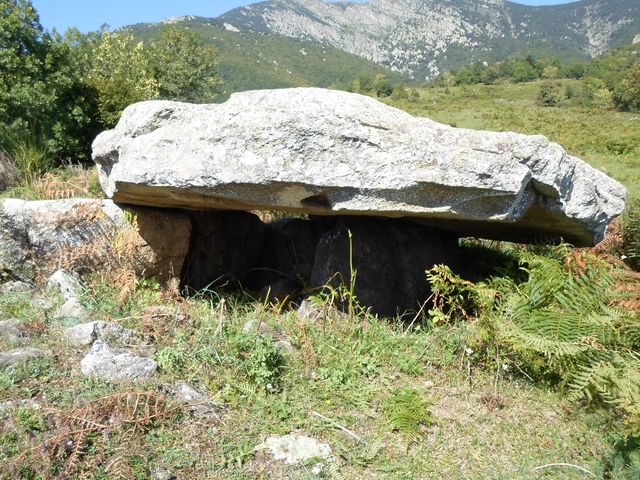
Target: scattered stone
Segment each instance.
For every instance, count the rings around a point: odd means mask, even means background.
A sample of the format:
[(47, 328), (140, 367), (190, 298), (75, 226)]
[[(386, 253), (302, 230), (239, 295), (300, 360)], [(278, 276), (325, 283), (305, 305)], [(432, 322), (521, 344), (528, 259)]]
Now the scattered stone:
[(31, 302), (32, 306), (39, 310), (46, 311), (53, 309), (55, 307), (55, 303), (53, 299), (48, 296), (44, 294), (37, 294), (32, 297)]
[(193, 413), (203, 416), (212, 416), (219, 420), (218, 411), (219, 409), (209, 394), (201, 390), (194, 387), (190, 384), (184, 381), (177, 381), (172, 386), (170, 390), (173, 397), (178, 401), (188, 406), (189, 410)]
[(33, 287), (32, 285), (26, 282), (18, 281), (10, 281), (0, 285), (0, 293), (5, 294), (24, 294), (32, 291)]
[(125, 349), (119, 348), (113, 348), (103, 341), (96, 341), (87, 355), (80, 361), (81, 371), (84, 375), (108, 381), (112, 381), (116, 382), (121, 381), (142, 382), (153, 378), (157, 372), (157, 366), (156, 362), (148, 358), (136, 355)]
[(133, 204), (201, 210), (275, 210), (320, 215), (361, 215), (399, 218), (408, 216), (432, 227), (451, 231), (460, 236), (472, 236), (514, 241), (550, 241), (561, 237), (577, 246), (591, 246), (603, 239), (607, 224), (624, 210), (625, 187), (541, 136), (461, 129), (416, 117), (367, 96), (315, 88), (300, 88), (234, 93), (225, 104), (197, 105), (166, 101), (147, 101), (128, 106), (115, 129), (99, 134), (92, 146), (103, 189), (112, 200)]
[(308, 323), (315, 323), (321, 320), (328, 319), (342, 319), (346, 318), (346, 313), (341, 312), (332, 305), (327, 302), (320, 305), (308, 298), (302, 301), (296, 311), (296, 313), (298, 320), (305, 324)]
[(23, 327), (22, 322), (16, 319), (7, 319), (9, 320), (0, 321), (0, 339), (10, 342), (16, 342), (21, 340), (25, 335), (25, 331)]
[(18, 400), (13, 400), (2, 402), (0, 402), (0, 417), (4, 416), (10, 411), (16, 408), (24, 407), (31, 408), (37, 410), (41, 408), (39, 403), (31, 399), (22, 399)]
[(47, 283), (48, 288), (61, 294), (64, 300), (64, 304), (57, 310), (56, 315), (59, 318), (85, 318), (88, 314), (87, 309), (81, 304), (80, 297), (84, 288), (80, 278), (77, 273), (64, 270), (58, 270), (50, 277)]
[(133, 270), (139, 275), (155, 276), (163, 283), (167, 283), (179, 277), (188, 250), (191, 233), (191, 222), (186, 214), (165, 209), (154, 209), (127, 206), (125, 210), (109, 200), (77, 199), (30, 201), (15, 199), (0, 200), (0, 271), (7, 272), (13, 279), (34, 280), (38, 271), (51, 272), (53, 265), (63, 264), (67, 268), (73, 268), (82, 274), (91, 270), (95, 264), (106, 264), (110, 257), (119, 252), (112, 252), (119, 245), (132, 254), (127, 256)]
[(40, 349), (29, 347), (22, 348), (18, 348), (4, 352), (0, 352), (0, 366), (5, 366), (23, 363), (33, 359), (48, 357), (52, 356), (51, 352), (45, 351)]
[(260, 336), (272, 338), (275, 346), (282, 352), (292, 353), (290, 352), (296, 351), (291, 342), (291, 340), (281, 328), (273, 327), (266, 322), (258, 319), (250, 319), (243, 327), (243, 332), (246, 333), (254, 332)]
[(154, 480), (176, 480), (177, 476), (172, 473), (168, 470), (161, 468), (153, 468), (151, 471), (151, 479)]
[(287, 435), (272, 435), (267, 438), (264, 443), (257, 446), (256, 451), (267, 450), (275, 461), (284, 461), (285, 464), (294, 465), (302, 463), (312, 459), (318, 459), (333, 460), (332, 450), (328, 444), (319, 442), (312, 438), (297, 434), (291, 434)]
[(144, 343), (144, 339), (139, 333), (134, 330), (124, 328), (118, 324), (101, 321), (94, 321), (87, 323), (81, 324), (70, 327), (64, 330), (64, 335), (68, 341), (71, 347), (79, 349), (91, 346), (97, 341), (103, 341), (110, 345), (127, 346), (139, 346)]
[[(351, 264), (355, 273), (355, 284), (354, 293), (359, 305), (381, 316), (416, 313), (431, 294), (425, 271), (438, 264), (447, 264), (455, 270), (458, 257), (458, 239), (451, 234), (393, 220), (374, 218), (352, 218), (346, 217), (337, 224), (335, 229), (324, 234), (317, 247), (314, 267), (309, 286), (319, 290), (327, 283), (335, 288), (342, 286), (348, 290), (351, 282)], [(344, 309), (347, 305), (339, 305)]]

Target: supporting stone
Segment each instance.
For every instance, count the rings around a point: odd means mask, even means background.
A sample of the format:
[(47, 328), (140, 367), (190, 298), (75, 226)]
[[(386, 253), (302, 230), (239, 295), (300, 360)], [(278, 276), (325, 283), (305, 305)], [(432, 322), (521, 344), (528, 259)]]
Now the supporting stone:
[(319, 290), (326, 284), (336, 288), (342, 285), (349, 289), (351, 277), (351, 257), (355, 276), (355, 297), (361, 306), (371, 308), (371, 312), (384, 316), (391, 316), (418, 311), (431, 293), (425, 271), (437, 264), (456, 265), (458, 246), (458, 239), (452, 234), (410, 224), (402, 221), (359, 217), (346, 217), (339, 220), (335, 227), (323, 235), (317, 247), (310, 286)]

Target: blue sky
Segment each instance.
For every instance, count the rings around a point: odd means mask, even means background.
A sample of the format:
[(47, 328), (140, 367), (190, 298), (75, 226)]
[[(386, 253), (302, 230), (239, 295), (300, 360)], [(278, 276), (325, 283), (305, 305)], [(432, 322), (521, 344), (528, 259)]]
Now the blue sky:
[[(246, 5), (255, 2), (250, 0), (120, 0), (98, 1), (94, 2), (85, 0), (32, 0), (33, 4), (39, 13), (42, 25), (49, 30), (55, 28), (62, 33), (69, 27), (74, 26), (84, 32), (96, 30), (105, 22), (114, 28), (135, 23), (158, 21), (171, 16), (194, 15), (209, 17), (214, 17), (236, 7)], [(547, 5), (570, 2), (559, 0), (518, 0), (518, 2), (530, 5)]]

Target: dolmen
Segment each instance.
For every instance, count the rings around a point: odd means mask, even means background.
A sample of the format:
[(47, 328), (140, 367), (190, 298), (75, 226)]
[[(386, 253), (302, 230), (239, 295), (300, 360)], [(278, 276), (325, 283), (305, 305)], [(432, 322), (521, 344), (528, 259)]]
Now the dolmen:
[[(172, 228), (170, 222), (161, 222), (164, 251), (174, 235), (177, 245), (189, 244), (183, 261), (171, 261), (181, 269), (175, 273), (184, 288), (240, 287), (281, 299), (319, 293), (326, 286), (352, 288), (360, 304), (378, 314), (387, 316), (417, 311), (430, 294), (425, 270), (442, 263), (455, 267), (459, 259), (458, 239), (465, 236), (529, 243), (569, 242), (579, 247), (592, 246), (603, 239), (608, 224), (624, 210), (626, 188), (542, 136), (460, 129), (413, 116), (364, 95), (313, 88), (236, 92), (223, 104), (197, 105), (166, 101), (147, 101), (128, 106), (115, 129), (99, 134), (92, 147), (104, 193), (119, 208), (136, 208), (139, 215), (151, 209), (187, 219), (191, 227)], [(265, 222), (255, 212), (266, 212), (277, 221)], [(164, 271), (154, 258), (154, 270)]]

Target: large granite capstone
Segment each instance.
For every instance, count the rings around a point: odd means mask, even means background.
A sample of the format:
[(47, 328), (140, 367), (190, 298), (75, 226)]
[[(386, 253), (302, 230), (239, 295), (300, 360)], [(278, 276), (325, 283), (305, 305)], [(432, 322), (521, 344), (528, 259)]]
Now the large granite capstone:
[(579, 246), (591, 246), (603, 238), (607, 224), (623, 210), (626, 191), (622, 185), (540, 136), (467, 130), (440, 124), (425, 118), (418, 118), (362, 95), (311, 88), (237, 92), (224, 104), (196, 105), (164, 101), (141, 102), (127, 108), (115, 129), (102, 133), (93, 143), (93, 156), (98, 165), (102, 186), (112, 200), (130, 204), (203, 210), (276, 210), (321, 215), (343, 215), (408, 217), (420, 223), (457, 234), (515, 241), (551, 241), (560, 237)]

